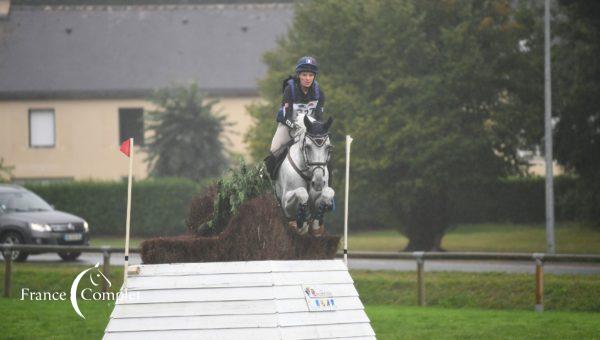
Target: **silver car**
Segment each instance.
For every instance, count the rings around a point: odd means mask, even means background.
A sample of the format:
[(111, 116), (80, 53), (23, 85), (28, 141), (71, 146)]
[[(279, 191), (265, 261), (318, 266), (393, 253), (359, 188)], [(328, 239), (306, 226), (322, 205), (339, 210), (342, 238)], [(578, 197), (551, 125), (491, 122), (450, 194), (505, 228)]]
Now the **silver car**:
[[(89, 245), (89, 225), (84, 219), (68, 213), (56, 210), (36, 194), (18, 185), (0, 185), (0, 243), (21, 244), (56, 245)], [(82, 254), (79, 252), (61, 252), (57, 254), (65, 261), (73, 261)], [(16, 261), (25, 261), (30, 254), (37, 254), (32, 252), (14, 251), (11, 258)]]

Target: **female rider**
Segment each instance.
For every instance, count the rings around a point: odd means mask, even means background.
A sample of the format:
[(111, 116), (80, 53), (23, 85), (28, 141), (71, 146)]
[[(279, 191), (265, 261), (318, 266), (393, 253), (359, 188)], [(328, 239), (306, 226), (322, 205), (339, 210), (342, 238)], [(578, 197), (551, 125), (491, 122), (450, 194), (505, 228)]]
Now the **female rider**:
[(271, 178), (275, 178), (274, 170), (279, 162), (285, 155), (285, 148), (300, 127), (295, 121), (299, 113), (303, 113), (321, 122), (324, 108), (325, 97), (323, 92), (315, 79), (318, 73), (318, 66), (315, 58), (308, 56), (304, 56), (298, 60), (295, 70), (297, 76), (288, 78), (284, 83), (284, 87), (282, 105), (277, 115), (277, 129), (271, 143), (270, 151), (270, 155), (264, 160)]

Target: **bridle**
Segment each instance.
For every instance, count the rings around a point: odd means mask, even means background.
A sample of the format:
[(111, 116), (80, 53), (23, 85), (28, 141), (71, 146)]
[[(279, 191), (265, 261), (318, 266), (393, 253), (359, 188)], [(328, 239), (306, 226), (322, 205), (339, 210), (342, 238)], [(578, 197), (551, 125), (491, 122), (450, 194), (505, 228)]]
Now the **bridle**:
[(311, 140), (315, 145), (320, 148), (324, 146), (329, 138), (329, 133), (314, 135), (316, 134), (310, 134), (306, 132), (302, 141), (301, 150), (304, 160), (305, 168), (300, 170), (291, 157), (291, 153), (289, 151), (287, 155), (288, 160), (294, 169), (301, 177), (307, 181), (311, 181), (313, 179), (304, 173), (309, 171), (313, 176), (315, 169), (321, 169), (325, 175), (325, 170), (324, 168), (328, 163), (331, 157), (333, 146), (328, 144), (327, 149), (327, 157), (325, 162), (319, 162), (311, 161), (307, 152), (306, 144), (307, 138)]

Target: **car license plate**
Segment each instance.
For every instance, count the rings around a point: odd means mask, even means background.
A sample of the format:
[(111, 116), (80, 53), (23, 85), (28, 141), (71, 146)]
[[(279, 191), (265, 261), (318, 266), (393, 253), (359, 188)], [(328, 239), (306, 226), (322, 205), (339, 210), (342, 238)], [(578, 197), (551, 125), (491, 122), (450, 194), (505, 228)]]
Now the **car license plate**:
[(74, 233), (72, 234), (65, 234), (64, 236), (64, 240), (67, 241), (77, 241), (82, 239), (82, 234), (78, 233)]

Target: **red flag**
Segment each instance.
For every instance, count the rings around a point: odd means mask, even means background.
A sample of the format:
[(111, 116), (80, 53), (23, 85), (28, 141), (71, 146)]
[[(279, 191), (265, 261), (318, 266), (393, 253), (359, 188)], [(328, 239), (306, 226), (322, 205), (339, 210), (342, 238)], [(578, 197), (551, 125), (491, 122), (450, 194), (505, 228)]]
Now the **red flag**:
[(130, 139), (128, 139), (122, 143), (120, 149), (120, 151), (128, 157), (130, 157), (130, 148), (131, 142), (130, 144)]

